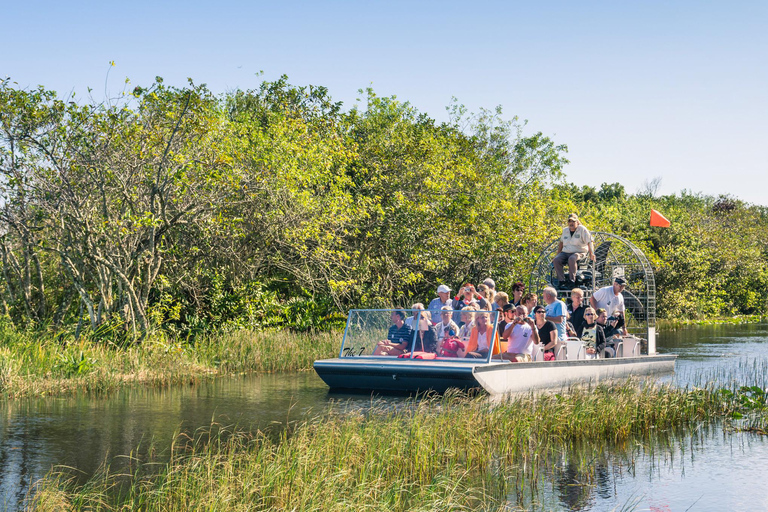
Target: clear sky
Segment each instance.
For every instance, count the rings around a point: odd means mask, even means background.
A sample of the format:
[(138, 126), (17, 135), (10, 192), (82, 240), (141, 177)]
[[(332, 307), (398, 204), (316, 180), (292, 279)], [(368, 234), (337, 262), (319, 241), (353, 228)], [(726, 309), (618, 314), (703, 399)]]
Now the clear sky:
[(0, 12), (0, 76), (9, 76), (22, 87), (36, 86), (83, 95), (90, 86), (96, 99), (121, 91), (125, 77), (134, 85), (149, 85), (157, 74), (172, 84), (183, 85), (188, 76), (218, 92), (255, 86), (286, 73), (295, 85), (326, 85), (334, 98), (351, 107), (359, 89), (371, 85), (379, 95), (395, 95), (439, 120), (447, 119), (445, 107), (454, 95), (471, 110), (502, 105), (506, 116), (529, 120), (527, 132), (541, 131), (569, 147), (567, 178), (580, 185), (619, 181), (633, 193), (658, 176), (663, 194), (687, 190), (715, 195), (726, 193), (752, 203), (768, 204), (768, 1), (583, 1), (521, 2), (284, 1), (148, 2), (3, 0)]

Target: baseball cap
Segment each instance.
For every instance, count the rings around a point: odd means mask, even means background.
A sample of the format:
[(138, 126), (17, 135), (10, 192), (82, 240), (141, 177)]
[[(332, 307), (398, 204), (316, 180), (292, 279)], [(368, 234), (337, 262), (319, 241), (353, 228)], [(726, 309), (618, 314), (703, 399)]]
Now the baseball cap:
[(577, 215), (578, 214), (573, 213), (569, 214), (569, 215), (567, 220), (569, 221), (571, 220), (578, 221), (579, 219)]
[(621, 285), (626, 286), (626, 284), (627, 284), (625, 279), (621, 277), (616, 277), (614, 280), (615, 283)]
[(437, 293), (450, 293), (451, 289), (447, 286), (443, 284), (444, 285), (439, 285), (437, 289)]

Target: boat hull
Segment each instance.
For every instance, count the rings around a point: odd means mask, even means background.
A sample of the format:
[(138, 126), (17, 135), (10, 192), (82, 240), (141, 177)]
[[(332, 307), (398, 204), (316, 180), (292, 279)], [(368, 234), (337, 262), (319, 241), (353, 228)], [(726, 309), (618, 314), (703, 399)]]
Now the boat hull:
[(332, 390), (385, 391), (394, 392), (414, 392), (431, 390), (442, 392), (450, 388), (468, 389), (480, 386), (474, 376), (475, 363), (445, 363), (437, 361), (417, 361), (394, 358), (338, 358), (334, 359), (315, 361), (314, 366), (316, 372)]
[(670, 373), (674, 372), (676, 355), (653, 355), (633, 357), (587, 360), (560, 361), (521, 363), (510, 364), (515, 368), (504, 368), (499, 365), (483, 365), (475, 368), (474, 376), (480, 385), (492, 395), (518, 393), (541, 390), (555, 390), (573, 386), (593, 384), (624, 379), (631, 377), (640, 377)]
[(501, 362), (482, 363), (476, 362), (446, 362), (438, 360), (423, 361), (405, 360), (394, 358), (341, 358), (315, 361), (314, 368), (318, 374), (332, 390), (378, 391), (383, 392), (413, 392), (431, 390), (442, 392), (450, 388), (468, 389), (481, 387), (493, 395), (507, 394), (543, 390), (561, 389), (570, 386), (590, 384), (636, 376), (645, 376), (673, 372), (677, 355), (653, 355), (634, 357), (605, 359), (517, 363)]

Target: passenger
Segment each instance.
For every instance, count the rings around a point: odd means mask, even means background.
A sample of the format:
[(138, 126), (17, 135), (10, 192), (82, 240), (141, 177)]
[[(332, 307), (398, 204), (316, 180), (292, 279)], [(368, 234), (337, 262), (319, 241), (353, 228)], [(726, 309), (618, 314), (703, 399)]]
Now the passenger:
[(429, 315), (422, 315), (419, 320), (419, 329), (416, 337), (414, 350), (432, 353), (436, 353), (437, 349), (438, 339), (436, 330), (429, 319)]
[(566, 321), (566, 333), (568, 338), (574, 338), (578, 337), (575, 329), (573, 325), (570, 321)]
[(480, 310), (479, 305), (475, 297), (476, 293), (473, 284), (465, 284), (460, 291), (460, 296), (455, 299), (452, 305), (455, 312), (453, 320), (460, 325), (460, 315), (459, 311), (468, 306), (474, 306), (476, 310)]
[(452, 357), (456, 358), (465, 356), (466, 343), (453, 336), (445, 338), (438, 346), (437, 354), (441, 357)]
[(532, 293), (528, 293), (522, 297), (522, 301), (524, 306), (532, 313), (528, 314), (533, 318), (533, 311), (537, 304), (537, 300), (538, 300), (536, 295)]
[(392, 326), (388, 329), (387, 340), (379, 341), (372, 355), (382, 355), (399, 356), (407, 351), (413, 338), (413, 332), (405, 323), (406, 314), (404, 310), (394, 310), (391, 315)]
[(615, 317), (609, 316), (606, 310), (602, 308), (596, 309), (596, 319), (598, 324), (602, 326), (605, 333), (606, 340), (610, 343), (612, 343), (612, 338), (617, 337), (621, 337), (622, 331), (618, 326), (618, 321)]
[(493, 311), (492, 307), (494, 302), (493, 300), (495, 295), (494, 291), (484, 284), (479, 285), (477, 290), (479, 297), (477, 300), (481, 310), (486, 310)]
[(555, 352), (558, 339), (557, 328), (553, 321), (546, 320), (546, 310), (543, 306), (539, 305), (534, 308), (535, 322), (538, 332), (539, 342), (543, 351), (545, 361), (550, 361), (555, 360)]
[(555, 323), (558, 333), (558, 337), (561, 341), (565, 341), (567, 338), (566, 330), (567, 314), (567, 310), (563, 301), (557, 299), (557, 291), (552, 287), (548, 287), (543, 290), (544, 302), (547, 304), (546, 309), (546, 319)]
[(581, 327), (584, 321), (583, 315), (586, 308), (586, 306), (583, 302), (584, 291), (579, 288), (574, 288), (571, 292), (571, 303), (568, 311), (569, 313), (569, 320), (572, 325), (575, 336), (580, 338)]
[(433, 324), (436, 324), (441, 321), (441, 311), (446, 305), (452, 310), (452, 302), (450, 298), (450, 293), (451, 289), (442, 283), (437, 289), (438, 298), (433, 299), (428, 305), (428, 309), (431, 314)]
[(515, 308), (512, 304), (508, 303), (502, 309), (497, 329), (500, 334), (500, 341), (508, 341), (508, 336), (506, 330), (507, 327), (512, 324), (515, 318), (516, 312)]
[(515, 362), (528, 362), (532, 360), (532, 348), (534, 344), (539, 344), (539, 339), (534, 321), (528, 316), (528, 312), (525, 306), (517, 306), (515, 310), (515, 316), (511, 323), (507, 326), (506, 331), (509, 340), (506, 352), (500, 355), (501, 358)]
[(511, 301), (515, 306), (524, 305), (522, 301), (525, 290), (525, 285), (519, 281), (514, 284), (513, 283), (512, 292), (513, 295)]
[(441, 313), (441, 320), (435, 327), (437, 334), (438, 342), (441, 342), (446, 336), (458, 336), (459, 331), (459, 327), (452, 319), (451, 306), (443, 306)]
[(495, 295), (494, 302), (495, 306), (496, 306), (494, 310), (502, 310), (505, 305), (509, 303), (509, 299), (508, 295), (504, 292), (499, 292)]
[(616, 277), (613, 284), (599, 289), (590, 298), (590, 305), (596, 310), (603, 307), (607, 312), (607, 317), (621, 318), (622, 322), (620, 326), (622, 329), (622, 334), (627, 335), (626, 327), (623, 322), (625, 309), (624, 300), (622, 293), (626, 288), (626, 281), (621, 277)]
[(499, 341), (498, 334), (490, 320), (490, 313), (484, 312), (479, 312), (476, 317), (475, 321), (475, 325), (471, 332), (466, 353), (466, 357), (471, 358), (484, 358), (488, 356), (489, 352), (498, 353), (499, 349)]
[[(568, 216), (567, 226), (564, 229), (558, 244), (557, 254), (552, 262), (561, 288), (570, 289), (575, 287), (575, 278), (577, 267), (577, 262), (589, 253), (590, 260), (595, 261), (594, 243), (590, 232), (580, 223), (577, 215), (573, 213)], [(566, 282), (563, 268), (567, 262), (569, 269), (569, 280)]]
[(467, 306), (462, 309), (460, 313), (461, 322), (459, 332), (459, 339), (464, 342), (468, 342), (470, 338), (471, 332), (475, 325), (475, 314), (476, 308), (473, 306)]
[[(598, 315), (594, 308), (588, 306), (584, 313), (584, 321), (581, 339), (585, 344), (587, 359), (593, 359), (598, 358), (601, 352), (605, 348), (605, 357), (612, 357), (614, 351), (606, 346), (606, 338), (603, 328), (598, 321)], [(601, 310), (602, 314), (606, 314), (604, 310)]]
[(424, 311), (424, 305), (421, 303), (416, 303), (412, 305), (412, 316), (407, 318), (405, 322), (407, 326), (413, 330), (414, 328), (415, 322), (420, 313)]

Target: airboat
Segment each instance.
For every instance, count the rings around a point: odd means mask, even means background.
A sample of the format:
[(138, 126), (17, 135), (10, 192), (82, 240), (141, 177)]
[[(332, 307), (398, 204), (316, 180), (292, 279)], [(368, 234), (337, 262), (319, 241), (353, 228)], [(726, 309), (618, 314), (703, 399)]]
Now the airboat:
[[(490, 352), (487, 357), (475, 359), (442, 356), (423, 352), (418, 331), (414, 332), (408, 353), (403, 357), (373, 355), (379, 342), (386, 339), (391, 323), (392, 309), (354, 309), (349, 312), (338, 358), (314, 361), (315, 371), (332, 390), (376, 392), (415, 392), (431, 390), (443, 392), (450, 388), (468, 389), (482, 388), (492, 395), (500, 395), (542, 390), (553, 390), (608, 381), (670, 373), (674, 371), (676, 355), (658, 353), (656, 349), (655, 282), (652, 268), (644, 254), (630, 241), (610, 233), (594, 232), (596, 261), (580, 261), (574, 281), (584, 291), (585, 301), (600, 287), (611, 285), (616, 276), (624, 278), (628, 285), (624, 292), (626, 328), (629, 334), (616, 343), (616, 357), (588, 359), (582, 343), (577, 339), (569, 339), (558, 347), (556, 360), (544, 362), (542, 353), (534, 346), (533, 361), (518, 363), (494, 358)], [(551, 261), (555, 255), (558, 239), (541, 252), (530, 277), (529, 289), (539, 294), (547, 286), (557, 285)], [(493, 326), (498, 324), (497, 311), (487, 311)], [(418, 325), (422, 314), (432, 319), (428, 310), (417, 314), (413, 324)], [(559, 289), (559, 294), (563, 300), (569, 291)]]

